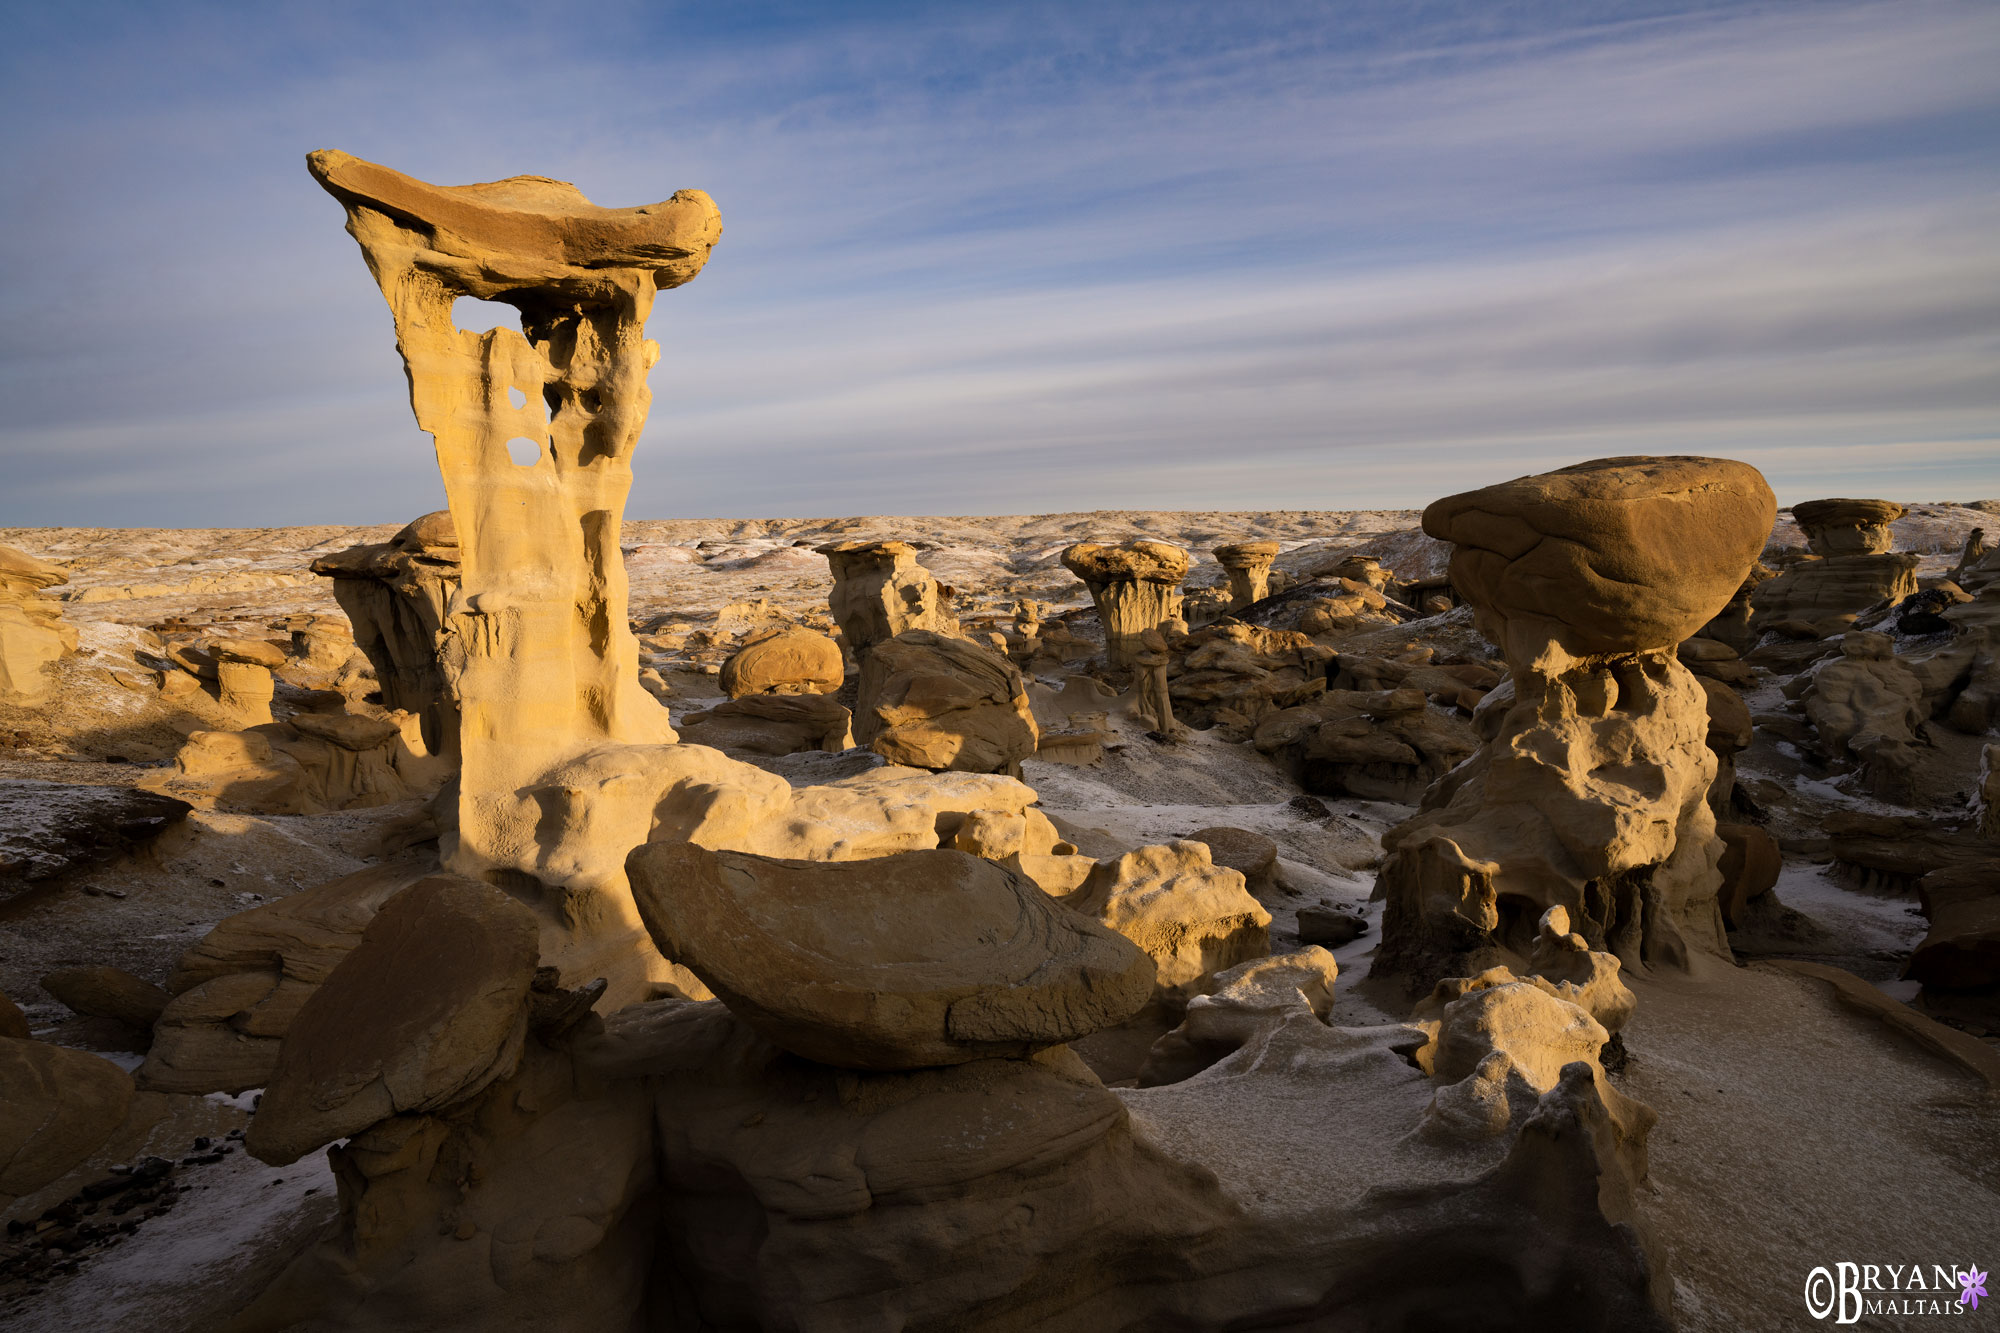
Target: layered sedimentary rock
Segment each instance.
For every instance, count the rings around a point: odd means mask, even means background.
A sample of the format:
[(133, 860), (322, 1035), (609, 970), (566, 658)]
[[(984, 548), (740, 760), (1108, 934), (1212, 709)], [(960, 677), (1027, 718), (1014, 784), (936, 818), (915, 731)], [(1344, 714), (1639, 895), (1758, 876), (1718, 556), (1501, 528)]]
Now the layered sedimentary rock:
[(840, 541), (815, 548), (829, 561), (834, 581), (828, 604), (848, 650), (860, 660), (875, 645), (910, 630), (923, 630), (949, 636), (958, 634), (958, 623), (941, 604), (940, 586), (931, 573), (916, 562), (917, 548), (901, 541)]
[(77, 629), (62, 623), (60, 603), (41, 595), (43, 590), (69, 581), (62, 569), (11, 547), (0, 547), (0, 703), (33, 704), (46, 700), (51, 686), (44, 667), (77, 650)]
[(1189, 569), (1187, 552), (1163, 542), (1138, 540), (1117, 547), (1083, 542), (1064, 549), (1061, 562), (1087, 585), (1104, 627), (1106, 660), (1115, 668), (1129, 668), (1142, 650), (1142, 637), (1148, 629), (1156, 631), (1181, 616), (1182, 598), (1179, 588)]
[(459, 708), (445, 673), (444, 640), (452, 603), (461, 582), (460, 542), (450, 511), (439, 511), (414, 519), (386, 543), (365, 544), (313, 560), (312, 572), (332, 581), (334, 594), (353, 627), (354, 644), (372, 663), (384, 708), (406, 710), (422, 719), (423, 740), (432, 753), (456, 755)]
[(1228, 611), (1237, 612), (1270, 596), (1270, 568), (1281, 548), (1280, 543), (1273, 541), (1250, 541), (1213, 548), (1212, 554), (1228, 573), (1229, 583)]
[(861, 669), (854, 724), (854, 743), (884, 756), (890, 763), (930, 769), (1018, 774), (1021, 760), (1035, 756), (1038, 733), (1020, 671), (1002, 655), (965, 640), (924, 630), (908, 630), (871, 646)]
[(1737, 590), (1770, 529), (1776, 503), (1756, 470), (1724, 459), (1605, 459), (1440, 500), (1425, 510), (1425, 531), (1454, 545), (1451, 572), (1484, 634), (1504, 650), (1511, 678), (1484, 700), (1474, 720), (1484, 743), (1477, 755), (1426, 792), (1419, 815), (1391, 831), (1376, 894), (1388, 899), (1378, 966), (1423, 982), (1519, 958), (1546, 909), (1561, 906), (1592, 948), (1612, 953), (1628, 965), (1681, 960), (1690, 946), (1722, 948), (1715, 865), (1723, 851), (1706, 798), (1715, 774), (1703, 689), (1674, 656), (1676, 644), (1709, 621)]

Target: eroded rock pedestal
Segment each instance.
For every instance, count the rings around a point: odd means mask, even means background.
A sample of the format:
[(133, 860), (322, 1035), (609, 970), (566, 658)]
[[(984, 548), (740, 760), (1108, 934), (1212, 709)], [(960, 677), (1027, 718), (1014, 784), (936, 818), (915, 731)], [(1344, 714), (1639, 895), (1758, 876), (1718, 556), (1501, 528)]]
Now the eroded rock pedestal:
[[(311, 173), (347, 210), (348, 225), (391, 308), (418, 424), (434, 436), (457, 543), (461, 583), (444, 614), (442, 671), (460, 710), (461, 773), (455, 827), (445, 836), (447, 866), (474, 878), (525, 871), (561, 841), (536, 790), (550, 771), (596, 748), (672, 741), (666, 709), (639, 684), (637, 646), (626, 620), (626, 577), (618, 539), (633, 455), (651, 400), (645, 377), (661, 353), (643, 331), (655, 294), (699, 274), (722, 229), (714, 204), (700, 191), (682, 191), (663, 203), (630, 209), (598, 208), (570, 184), (529, 176), (470, 186), (439, 188), (336, 151), (309, 155)], [(638, 934), (632, 905), (597, 886), (523, 886), (565, 927)], [(523, 328), (471, 333), (453, 325), (453, 301), (465, 295), (518, 308)]]
[(1807, 538), (1812, 557), (1792, 564), (1776, 577), (1759, 584), (1751, 595), (1750, 629), (1758, 632), (1788, 620), (1833, 632), (1878, 602), (1899, 600), (1916, 591), (1917, 555), (1892, 551), (1891, 524), (1907, 512), (1903, 505), (1884, 500), (1826, 499), (1794, 505), (1793, 516)]
[(941, 606), (941, 589), (935, 578), (916, 561), (917, 548), (901, 541), (842, 541), (815, 548), (828, 559), (834, 581), (828, 604), (848, 649), (859, 660), (875, 645), (910, 630), (922, 630), (956, 636), (958, 624)]
[(1065, 548), (1060, 559), (1088, 587), (1104, 627), (1106, 661), (1114, 668), (1131, 668), (1145, 652), (1143, 637), (1148, 630), (1157, 631), (1181, 614), (1180, 584), (1189, 572), (1187, 552), (1165, 543), (1139, 540), (1118, 547), (1084, 542)]
[(1273, 541), (1250, 541), (1215, 547), (1212, 553), (1229, 575), (1229, 612), (1238, 612), (1270, 595), (1270, 568), (1280, 550), (1280, 543)]
[(1455, 545), (1450, 574), (1488, 638), (1501, 646), (1512, 676), (1483, 700), (1474, 718), (1483, 747), (1427, 791), (1418, 815), (1390, 832), (1376, 894), (1387, 899), (1379, 967), (1426, 985), (1445, 975), (1467, 975), (1523, 956), (1546, 909), (1561, 906), (1591, 948), (1610, 952), (1628, 965), (1681, 960), (1689, 947), (1723, 949), (1716, 899), (1721, 844), (1706, 797), (1715, 773), (1704, 689), (1676, 658), (1675, 646), (1712, 618), (1737, 590), (1769, 531), (1776, 505), (1760, 474), (1745, 464), (1701, 458), (1604, 459), (1439, 500), (1425, 511), (1424, 530)]
[(445, 625), (461, 581), (458, 536), (449, 511), (439, 511), (411, 521), (387, 543), (361, 545), (313, 560), (311, 571), (332, 581), (335, 597), (354, 629), (354, 643), (374, 667), (383, 707), (411, 712), (421, 719), (422, 740), (433, 755), (456, 756), (459, 726), (457, 702), (443, 670)]

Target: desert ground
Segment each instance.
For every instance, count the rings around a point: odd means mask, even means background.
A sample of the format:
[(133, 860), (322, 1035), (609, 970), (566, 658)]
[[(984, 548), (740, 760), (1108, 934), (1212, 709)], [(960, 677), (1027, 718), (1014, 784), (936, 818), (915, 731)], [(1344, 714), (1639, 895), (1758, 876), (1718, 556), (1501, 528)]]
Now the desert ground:
[[(61, 571), (48, 591), (77, 646), (46, 666), (42, 699), (4, 704), (5, 896), (0, 899), (0, 989), (20, 1007), (34, 1042), (89, 1053), (139, 1077), (133, 1112), (49, 1179), (10, 1185), (0, 1311), (8, 1328), (217, 1328), (337, 1221), (338, 1184), (322, 1153), (272, 1167), (240, 1149), (261, 1085), (154, 1092), (146, 1061), (191, 977), (183, 958), (249, 912), (358, 872), (438, 862), (437, 793), (425, 784), (301, 797), (280, 784), (182, 771), (189, 735), (259, 729), (282, 745), (310, 740), (288, 721), (338, 711), (384, 714), (376, 673), (314, 561), (358, 548), (388, 549), (401, 524), (372, 527), (202, 531), (22, 529), (0, 532), (0, 543)], [(1446, 580), (1451, 546), (1423, 533), (1418, 512), (1286, 513), (1105, 512), (1017, 517), (625, 522), (620, 539), (641, 676), (678, 726), (726, 701), (723, 666), (746, 645), (801, 630), (837, 637), (827, 543), (905, 542), (961, 632), (1021, 672), (1048, 757), (1022, 756), (1017, 771), (1039, 810), (1094, 864), (1219, 828), (1276, 858), (1241, 881), (1269, 919), (1252, 952), (1283, 958), (1319, 943), (1333, 956), (1313, 1020), (1334, 1029), (1373, 1030), (1410, 1019), (1407, 990), (1370, 974), (1383, 929), (1383, 833), (1413, 817), (1425, 782), (1394, 764), (1323, 765), (1256, 735), (1312, 675), (1296, 669), (1300, 645), (1316, 647), (1320, 703), (1328, 680), (1371, 687), (1428, 666), (1507, 671), (1462, 606), (1409, 607), (1397, 590)], [(1946, 721), (1951, 685), (1921, 700), (1911, 781), (1881, 796), (1865, 759), (1828, 741), (1801, 687), (1857, 631), (1887, 634), (1893, 662), (1933, 659), (1967, 637), (1957, 626), (1901, 634), (1893, 605), (1868, 604), (1814, 638), (1796, 626), (1680, 660), (1725, 677), (1755, 725), (1732, 741), (1715, 803), (1769, 840), (1781, 862), (1731, 923), (1726, 952), (1623, 972), (1637, 1003), (1602, 1077), (1657, 1113), (1634, 1203), (1680, 1328), (1792, 1327), (1807, 1272), (1851, 1255), (1976, 1262), (2000, 1239), (1993, 1154), (2000, 1048), (1989, 916), (1956, 945), (1930, 886), (1977, 862), (1989, 896), (1994, 842), (1980, 830), (1983, 736)], [(1145, 1056), (1185, 1018), (1156, 1013), (1076, 1046), (1161, 1152), (1206, 1170), (1252, 1218), (1296, 1218), (1396, 1171), (1353, 1160), (1371, 1140), (1409, 1129), (1328, 1071), (1292, 1070), (1293, 1090), (1263, 1096), (1279, 1072), (1220, 1074), (1230, 1062), (1144, 1087)], [(1163, 542), (1194, 554), (1181, 592), (1207, 610), (1169, 648), (1168, 697), (1201, 726), (1169, 734), (1143, 714), (1129, 672), (1108, 667), (1091, 590), (1062, 563), (1066, 548), (1081, 543)], [(1888, 528), (1923, 588), (1941, 586), (2000, 502), (1914, 504)], [(719, 738), (721, 752), (803, 788), (884, 769), (883, 754), (761, 738), (752, 724)], [(269, 722), (247, 722), (200, 671), (204, 646), (236, 639), (274, 646)], [(1227, 571), (1205, 551), (1240, 542), (1272, 542), (1276, 593), (1227, 615)], [(1225, 686), (1202, 690), (1197, 639), (1220, 623), (1260, 634)], [(93, 1193), (151, 1159), (173, 1166), (145, 1206), (113, 1211), (132, 1192)], [(1479, 702), (1431, 682), (1423, 709), (1471, 734)], [(1759, 555), (1769, 568), (1800, 557), (1808, 540), (1782, 511)], [(1065, 686), (1107, 681), (1086, 719), (1065, 713)], [(1959, 959), (1944, 988), (1917, 980), (1925, 949)], [(106, 967), (140, 995), (140, 1016), (103, 994)], [(1422, 1079), (1390, 1100), (1412, 1121), (1429, 1091)], [(1019, 604), (1037, 602), (1043, 629), (1032, 642), (1016, 625)], [(97, 978), (63, 1002), (44, 977)], [(1101, 738), (1064, 752), (1049, 740), (1079, 730)], [(851, 648), (835, 696), (854, 703)], [(119, 802), (169, 795), (166, 815)]]

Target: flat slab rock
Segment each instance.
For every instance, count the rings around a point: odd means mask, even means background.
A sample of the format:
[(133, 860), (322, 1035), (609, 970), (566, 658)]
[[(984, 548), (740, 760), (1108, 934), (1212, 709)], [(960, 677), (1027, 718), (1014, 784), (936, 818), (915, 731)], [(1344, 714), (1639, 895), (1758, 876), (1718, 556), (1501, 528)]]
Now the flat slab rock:
[(98, 864), (147, 842), (184, 817), (191, 808), (185, 801), (128, 787), (80, 785), (29, 780), (0, 780), (0, 894), (57, 876), (70, 869)]
[(635, 849), (626, 864), (641, 915), (662, 954), (694, 971), (738, 1016), (773, 1044), (822, 1064), (869, 1070), (910, 1069), (1024, 1055), (1119, 1023), (1139, 1010), (1153, 991), (1153, 960), (1115, 932), (1054, 902), (1031, 881), (989, 861), (956, 851), (930, 850), (845, 863), (790, 861), (660, 842)]

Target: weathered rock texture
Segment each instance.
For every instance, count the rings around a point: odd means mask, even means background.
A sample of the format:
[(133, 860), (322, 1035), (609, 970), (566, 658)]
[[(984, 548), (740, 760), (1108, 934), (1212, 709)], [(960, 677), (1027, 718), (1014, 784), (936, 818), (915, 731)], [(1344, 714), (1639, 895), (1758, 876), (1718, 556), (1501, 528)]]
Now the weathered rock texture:
[[(460, 585), (445, 613), (443, 675), (459, 706), (461, 771), (455, 823), (442, 840), (448, 867), (477, 879), (526, 871), (560, 842), (536, 793), (552, 769), (608, 746), (672, 742), (666, 710), (639, 683), (637, 646), (626, 619), (627, 583), (619, 538), (633, 455), (651, 400), (645, 377), (661, 353), (643, 331), (655, 294), (696, 277), (721, 233), (718, 213), (705, 193), (685, 190), (654, 206), (614, 210), (594, 206), (571, 185), (534, 176), (444, 189), (334, 151), (309, 155), (313, 176), (347, 208), (348, 226), (391, 308), (418, 424), (434, 436), (460, 559)], [(629, 898), (592, 902), (592, 887), (523, 885), (557, 931), (639, 937)], [(520, 310), (522, 330), (462, 331), (452, 323), (452, 302), (463, 296), (508, 303)]]
[(1031, 881), (988, 860), (946, 849), (847, 863), (785, 861), (674, 844), (653, 844), (634, 851), (627, 865), (641, 910), (663, 954), (681, 961), (766, 1039), (797, 1054), (837, 1067), (881, 1070), (908, 1069), (1024, 1055), (1121, 1022), (1145, 1005), (1155, 980), (1152, 960), (1119, 935), (1059, 905)]
[(1270, 596), (1270, 569), (1281, 548), (1280, 543), (1273, 541), (1249, 541), (1214, 548), (1212, 553), (1229, 575), (1229, 612), (1239, 611)]
[(957, 622), (941, 605), (940, 586), (931, 573), (916, 562), (917, 548), (900, 541), (841, 541), (816, 548), (829, 561), (834, 581), (828, 604), (849, 651), (861, 660), (874, 645), (913, 629), (953, 636), (958, 632)]
[(536, 971), (539, 924), (534, 914), (496, 889), (447, 875), (423, 879), (389, 900), (367, 925), (359, 942), (301, 1007), (285, 1038), (245, 1146), (255, 1155), (278, 1166), (400, 1114), (438, 1109), (467, 1099), (517, 1066), (527, 1031), (529, 991)]
[(33, 704), (46, 700), (51, 686), (44, 667), (77, 650), (77, 629), (62, 623), (60, 603), (40, 595), (42, 590), (68, 582), (67, 576), (60, 568), (11, 547), (0, 547), (0, 703)]
[(462, 581), (458, 536), (450, 511), (440, 511), (415, 519), (386, 543), (360, 545), (313, 561), (312, 572), (332, 580), (334, 594), (354, 629), (354, 644), (373, 665), (384, 708), (408, 711), (422, 719), (423, 739), (432, 753), (456, 755), (458, 740), (458, 706), (445, 674), (444, 640), (452, 602)]
[(721, 664), (720, 684), (731, 699), (762, 695), (830, 694), (840, 689), (845, 672), (840, 647), (830, 637), (810, 629), (795, 628), (771, 632), (752, 639)]
[(854, 723), (854, 743), (882, 754), (890, 763), (937, 770), (1019, 773), (1021, 760), (1035, 756), (1038, 734), (1021, 672), (1003, 656), (969, 641), (924, 630), (908, 630), (872, 646), (862, 664)]
[(1388, 899), (1378, 966), (1422, 983), (1521, 957), (1547, 908), (1561, 906), (1592, 948), (1612, 952), (1628, 966), (1683, 959), (1689, 945), (1723, 949), (1716, 864), (1723, 851), (1706, 798), (1717, 767), (1708, 745), (1706, 694), (1673, 651), (1733, 596), (1770, 530), (1776, 503), (1760, 475), (1743, 463), (1695, 458), (1601, 460), (1440, 500), (1425, 510), (1425, 531), (1454, 545), (1451, 572), (1487, 638), (1503, 647), (1511, 675), (1477, 710), (1481, 751), (1426, 792), (1419, 815), (1391, 831), (1376, 893)]
[(1181, 616), (1182, 598), (1179, 588), (1190, 567), (1186, 551), (1162, 542), (1139, 540), (1118, 547), (1083, 542), (1064, 549), (1061, 562), (1087, 585), (1104, 626), (1106, 659), (1114, 668), (1130, 667), (1142, 649), (1141, 636)]
[(1793, 519), (1807, 537), (1809, 548), (1814, 554), (1824, 557), (1885, 553), (1893, 548), (1893, 538), (1890, 525), (1907, 514), (1906, 506), (1886, 500), (1834, 498), (1803, 502), (1792, 507)]

